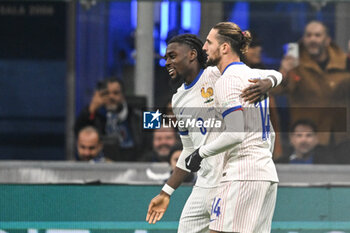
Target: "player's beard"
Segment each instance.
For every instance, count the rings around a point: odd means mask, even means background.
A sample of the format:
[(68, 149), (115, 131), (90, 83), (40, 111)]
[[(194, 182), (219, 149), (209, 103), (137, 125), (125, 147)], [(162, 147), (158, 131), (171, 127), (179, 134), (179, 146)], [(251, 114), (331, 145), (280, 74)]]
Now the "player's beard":
[(220, 60), (220, 58), (216, 58), (212, 59), (208, 59), (206, 65), (209, 66), (217, 66), (219, 64)]
[(217, 66), (219, 63), (221, 59), (219, 52), (219, 49), (217, 49), (214, 53), (214, 54), (211, 59), (208, 55), (208, 58), (206, 64), (208, 66)]

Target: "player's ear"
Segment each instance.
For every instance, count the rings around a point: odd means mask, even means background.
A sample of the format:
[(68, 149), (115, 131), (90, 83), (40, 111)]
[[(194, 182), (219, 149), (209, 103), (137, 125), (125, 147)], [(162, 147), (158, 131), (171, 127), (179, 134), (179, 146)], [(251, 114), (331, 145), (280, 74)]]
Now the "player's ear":
[(190, 61), (193, 61), (197, 59), (198, 53), (197, 55), (197, 50), (193, 49), (190, 51)]
[(227, 54), (228, 53), (229, 45), (228, 43), (224, 42), (220, 47), (221, 51), (223, 54)]

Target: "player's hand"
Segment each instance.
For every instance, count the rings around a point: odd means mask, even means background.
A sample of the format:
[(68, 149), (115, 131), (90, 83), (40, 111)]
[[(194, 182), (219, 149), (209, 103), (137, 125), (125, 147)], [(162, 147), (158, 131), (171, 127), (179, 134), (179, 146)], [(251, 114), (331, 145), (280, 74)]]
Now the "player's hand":
[(197, 172), (200, 168), (200, 164), (203, 158), (199, 155), (199, 148), (196, 150), (185, 159), (186, 164), (186, 168), (190, 170), (192, 171), (190, 172)]
[(162, 218), (169, 204), (170, 200), (170, 196), (164, 193), (161, 193), (152, 199), (149, 205), (147, 214), (146, 219), (147, 222), (149, 222), (149, 224), (154, 224)]
[(271, 80), (267, 79), (249, 79), (249, 81), (253, 83), (253, 84), (243, 90), (241, 96), (242, 97), (244, 101), (251, 103), (255, 103), (256, 101), (260, 101), (263, 96), (271, 89), (272, 85), (272, 84)]

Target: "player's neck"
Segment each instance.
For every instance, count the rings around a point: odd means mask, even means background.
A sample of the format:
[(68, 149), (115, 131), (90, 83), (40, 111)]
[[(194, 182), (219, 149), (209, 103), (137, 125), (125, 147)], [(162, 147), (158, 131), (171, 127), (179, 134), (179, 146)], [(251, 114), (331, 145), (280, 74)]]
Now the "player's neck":
[(220, 62), (217, 67), (218, 67), (219, 70), (221, 74), (223, 73), (227, 66), (233, 62), (240, 62), (240, 58), (236, 56), (225, 56), (225, 57), (223, 56)]
[(195, 69), (189, 69), (186, 75), (185, 76), (184, 80), (186, 85), (188, 85), (192, 83), (199, 74), (201, 69), (202, 68), (198, 67)]

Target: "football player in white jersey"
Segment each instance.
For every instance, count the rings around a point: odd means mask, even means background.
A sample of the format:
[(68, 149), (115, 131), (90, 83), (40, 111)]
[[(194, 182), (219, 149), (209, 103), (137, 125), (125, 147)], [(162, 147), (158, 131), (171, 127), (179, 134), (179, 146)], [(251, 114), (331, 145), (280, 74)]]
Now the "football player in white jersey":
[[(178, 122), (186, 122), (186, 116), (191, 116), (196, 122), (201, 121), (203, 122), (209, 119), (222, 119), (213, 108), (214, 104), (215, 82), (221, 75), (219, 71), (216, 67), (211, 67), (205, 68), (206, 59), (206, 55), (202, 49), (203, 44), (196, 36), (188, 34), (184, 34), (175, 37), (169, 41), (165, 56), (166, 60), (166, 67), (172, 79), (181, 78), (184, 82), (174, 95), (172, 101), (173, 110), (176, 116)], [(178, 232), (183, 233), (194, 233), (209, 232), (210, 213), (212, 209), (212, 194), (216, 188), (222, 175), (224, 154), (217, 155), (203, 161), (201, 165), (202, 167), (198, 172), (198, 178), (190, 196), (187, 201), (181, 216)], [(182, 125), (178, 125), (179, 131), (184, 148), (182, 152), (172, 175), (164, 186), (161, 192), (150, 203), (146, 219), (150, 223), (154, 223), (161, 219), (168, 206), (171, 194), (181, 183), (190, 171), (185, 164), (185, 158), (196, 149), (205, 144), (209, 143), (217, 138), (224, 129), (223, 124), (221, 129), (207, 128), (203, 125), (199, 128)], [(246, 90), (253, 98), (262, 91), (264, 94), (274, 83), (270, 78), (261, 80)], [(260, 71), (264, 77), (270, 75), (279, 80), (283, 78), (277, 71)]]
[(240, 97), (242, 90), (250, 85), (248, 79), (260, 78), (260, 74), (240, 61), (240, 56), (248, 47), (251, 37), (248, 31), (243, 32), (236, 24), (229, 22), (222, 22), (214, 26), (208, 35), (203, 48), (208, 55), (208, 65), (216, 65), (222, 74), (215, 85), (215, 107), (223, 116), (226, 126), (225, 131), (213, 141), (199, 148), (186, 158), (186, 167), (192, 171), (196, 171), (205, 160), (223, 152), (228, 151), (221, 182), (213, 201), (213, 211), (211, 216), (210, 229), (212, 233), (221, 232), (258, 233), (267, 233), (271, 231), (271, 224), (276, 200), (278, 179), (276, 169), (272, 159), (273, 141), (274, 136), (269, 117), (268, 96), (252, 104), (243, 101)]

